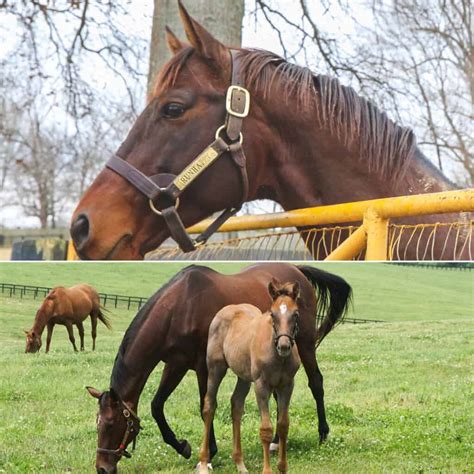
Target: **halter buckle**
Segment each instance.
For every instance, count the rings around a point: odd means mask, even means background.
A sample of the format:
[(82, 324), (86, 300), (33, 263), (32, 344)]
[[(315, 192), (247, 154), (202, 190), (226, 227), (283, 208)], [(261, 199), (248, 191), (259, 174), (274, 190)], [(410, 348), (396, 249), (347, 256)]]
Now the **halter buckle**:
[[(250, 94), (248, 90), (242, 87), (234, 85), (232, 85), (227, 89), (226, 100), (226, 109), (227, 113), (233, 116), (240, 118), (244, 118), (248, 115), (250, 107)], [(235, 98), (238, 100), (237, 109), (233, 108), (233, 102)]]

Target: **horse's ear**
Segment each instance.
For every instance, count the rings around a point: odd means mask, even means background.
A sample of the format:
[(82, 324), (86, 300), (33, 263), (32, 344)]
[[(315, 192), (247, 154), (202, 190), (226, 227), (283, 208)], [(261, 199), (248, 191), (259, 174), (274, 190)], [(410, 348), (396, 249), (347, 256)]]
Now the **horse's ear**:
[(23, 330), (26, 335), (30, 334), (29, 333), (29, 331), (27, 330)]
[(295, 282), (293, 285), (292, 294), (292, 299), (295, 301), (299, 298), (300, 294), (300, 286), (299, 282)]
[(176, 54), (180, 51), (186, 47), (186, 43), (182, 42), (174, 33), (168, 26), (165, 26), (166, 34), (166, 38), (168, 46), (168, 47), (174, 56)]
[(273, 276), (272, 279), (269, 283), (268, 286), (268, 290), (272, 300), (275, 300), (278, 296), (279, 295), (278, 290), (280, 286), (280, 284)]
[(98, 399), (102, 396), (103, 392), (100, 391), (92, 387), (88, 386), (86, 386), (86, 388), (90, 395), (95, 398)]
[(229, 57), (228, 54), (227, 48), (199, 23), (190, 16), (180, 0), (178, 0), (179, 10), (186, 35), (191, 45), (198, 53), (207, 58), (220, 62)]

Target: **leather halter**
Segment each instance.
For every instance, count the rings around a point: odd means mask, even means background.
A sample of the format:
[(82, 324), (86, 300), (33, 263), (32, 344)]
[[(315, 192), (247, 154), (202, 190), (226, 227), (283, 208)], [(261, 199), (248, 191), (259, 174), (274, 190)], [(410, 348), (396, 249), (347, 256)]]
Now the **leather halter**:
[(135, 450), (136, 438), (142, 428), (140, 424), (140, 419), (138, 416), (124, 401), (119, 400), (123, 407), (122, 414), (125, 419), (127, 424), (126, 429), (118, 448), (114, 450), (110, 449), (103, 448), (97, 447), (96, 452), (100, 454), (113, 455), (118, 457), (119, 459), (123, 456), (127, 458), (131, 458), (132, 454), (126, 450), (126, 444), (130, 433), (136, 432), (136, 436), (134, 438), (132, 442), (132, 450)]
[[(198, 155), (178, 176), (162, 173), (148, 177), (132, 165), (116, 155), (112, 156), (105, 166), (114, 171), (130, 183), (149, 199), (150, 209), (159, 216), (163, 217), (172, 237), (178, 244), (183, 252), (189, 252), (195, 250), (197, 246), (205, 243), (208, 239), (225, 221), (238, 212), (247, 198), (249, 185), (246, 167), (246, 160), (242, 145), (243, 137), (241, 132), (243, 119), (248, 115), (250, 104), (250, 93), (244, 88), (238, 65), (237, 50), (230, 50), (232, 73), (231, 84), (227, 91), (226, 100), (226, 109), (227, 113), (224, 125), (218, 128), (215, 134), (215, 140)], [(239, 203), (235, 206), (226, 209), (193, 241), (186, 230), (178, 212), (180, 194), (205, 170), (226, 153), (230, 156), (240, 175), (241, 189), (241, 195)], [(156, 202), (159, 197), (164, 198), (172, 204), (159, 210)]]
[(293, 334), (281, 333), (279, 334), (276, 332), (275, 325), (273, 325), (274, 337), (274, 341), (275, 349), (278, 345), (278, 342), (281, 337), (288, 337), (290, 341), (290, 345), (292, 349), (293, 348), (299, 329), (298, 322), (296, 321), (294, 325), (293, 332)]

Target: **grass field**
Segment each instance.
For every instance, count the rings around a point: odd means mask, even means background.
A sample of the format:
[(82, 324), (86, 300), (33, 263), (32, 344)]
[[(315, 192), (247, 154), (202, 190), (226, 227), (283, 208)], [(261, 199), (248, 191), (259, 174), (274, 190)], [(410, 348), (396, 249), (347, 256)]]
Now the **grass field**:
[[(318, 359), (325, 378), (326, 403), (331, 433), (326, 445), (318, 446), (314, 404), (302, 370), (298, 375), (291, 410), (289, 460), (291, 472), (371, 473), (382, 472), (474, 472), (474, 392), (473, 388), (474, 284), (472, 272), (406, 267), (383, 264), (319, 264), (324, 268), (345, 277), (354, 287), (354, 308), (348, 316), (387, 320), (386, 324), (339, 325), (318, 350)], [(124, 331), (135, 313), (120, 309), (112, 311), (113, 331), (100, 325), (96, 352), (92, 354), (87, 322), (85, 353), (73, 354), (64, 328), (56, 328), (50, 354), (24, 354), (23, 330), (31, 326), (39, 301), (0, 296), (0, 472), (10, 473), (37, 472), (93, 472), (96, 440), (95, 423), (96, 403), (83, 388), (87, 384), (106, 389), (113, 362)], [(193, 447), (193, 456), (188, 462), (163, 443), (149, 408), (161, 371), (161, 364), (150, 378), (142, 396), (139, 411), (146, 429), (140, 434), (135, 455), (119, 464), (121, 471), (130, 473), (193, 472), (202, 430), (195, 377), (191, 372), (168, 401), (166, 411), (169, 422), (180, 438), (187, 438)], [(183, 265), (155, 263), (139, 264), (61, 264), (9, 263), (0, 265), (0, 281), (47, 286), (88, 282), (102, 291), (148, 297)], [(236, 472), (231, 459), (230, 398), (234, 382), (233, 376), (228, 375), (220, 391), (216, 423), (219, 452), (213, 464), (216, 472)], [(262, 459), (258, 431), (258, 412), (251, 392), (243, 425), (243, 447), (249, 472), (260, 472)], [(212, 266), (229, 273), (236, 271), (245, 264), (217, 264)]]

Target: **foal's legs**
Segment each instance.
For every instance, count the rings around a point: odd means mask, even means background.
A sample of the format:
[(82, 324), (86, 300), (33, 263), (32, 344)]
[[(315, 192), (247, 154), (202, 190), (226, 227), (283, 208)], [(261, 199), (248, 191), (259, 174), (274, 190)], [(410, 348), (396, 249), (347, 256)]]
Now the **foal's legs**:
[(260, 433), (260, 437), (263, 447), (264, 462), (262, 474), (271, 474), (270, 453), (270, 446), (273, 431), (269, 411), (269, 399), (271, 395), (271, 391), (260, 378), (255, 383), (255, 388), (256, 396), (261, 418)]
[(279, 456), (278, 469), (280, 473), (288, 473), (287, 450), (287, 443), (289, 427), (289, 413), (288, 415), (290, 401), (294, 385), (294, 380), (290, 384), (277, 390), (278, 413), (277, 430), (279, 438)]
[(248, 472), (243, 461), (243, 456), (241, 446), (241, 421), (244, 411), (244, 406), (246, 397), (250, 389), (251, 383), (238, 378), (231, 400), (231, 408), (233, 427), (233, 450), (232, 457), (235, 463), (239, 473), (243, 473), (247, 474)]
[[(274, 436), (270, 445), (270, 452), (277, 452), (279, 447), (279, 438), (278, 431), (275, 431), (275, 432)], [(278, 396), (276, 391), (274, 391), (273, 394), (275, 400), (277, 405), (277, 420), (279, 416), (278, 407)]]
[(207, 392), (205, 396), (202, 414), (204, 422), (204, 430), (200, 453), (199, 472), (200, 474), (208, 473), (208, 463), (210, 459), (209, 444), (210, 431), (217, 405), (217, 395), (218, 389), (227, 371), (227, 366), (224, 360), (212, 361), (209, 362), (209, 368), (207, 388)]
[(66, 321), (65, 324), (67, 330), (69, 335), (69, 339), (71, 343), (73, 346), (75, 352), (78, 352), (75, 342), (75, 338), (74, 336), (72, 323), (70, 321)]
[(83, 323), (81, 322), (77, 322), (76, 325), (77, 326), (80, 338), (80, 350), (83, 351), (84, 349), (84, 330)]
[(317, 364), (315, 351), (313, 347), (298, 345), (298, 349), (301, 361), (303, 365), (308, 378), (308, 385), (316, 402), (317, 412), (318, 417), (319, 437), (320, 443), (325, 441), (329, 433), (329, 427), (326, 418), (324, 400), (323, 377)]
[(92, 345), (92, 350), (95, 350), (96, 337), (97, 331), (97, 321), (98, 317), (96, 313), (94, 311), (90, 314), (91, 320), (91, 325)]
[(178, 441), (175, 434), (167, 423), (164, 412), (164, 405), (166, 401), (182, 380), (188, 369), (186, 367), (179, 365), (166, 364), (163, 371), (159, 386), (151, 405), (152, 414), (159, 428), (164, 441), (169, 445), (173, 447), (176, 451), (187, 459), (191, 457), (191, 447), (187, 440), (182, 440)]
[(50, 348), (50, 345), (52, 337), (54, 326), (56, 324), (51, 321), (47, 323), (47, 332), (46, 349), (46, 353), (48, 353)]

